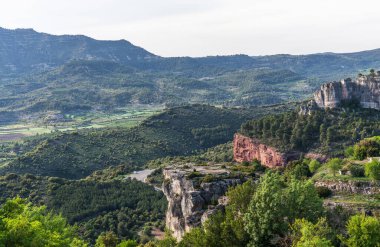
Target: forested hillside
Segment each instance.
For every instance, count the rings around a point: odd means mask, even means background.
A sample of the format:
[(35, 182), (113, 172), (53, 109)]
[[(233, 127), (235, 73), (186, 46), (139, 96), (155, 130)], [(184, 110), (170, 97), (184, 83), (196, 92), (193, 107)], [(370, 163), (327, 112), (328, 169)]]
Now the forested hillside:
[(100, 182), (92, 180), (71, 181), (59, 178), (34, 176), (30, 174), (24, 175), (9, 174), (0, 178), (0, 203), (2, 204), (8, 199), (18, 196), (27, 199), (37, 205), (45, 205), (49, 211), (52, 211), (57, 214), (61, 213), (70, 224), (78, 224), (79, 227), (78, 232), (80, 236), (90, 242), (94, 242), (102, 232), (111, 231), (115, 232), (120, 239), (139, 239), (138, 232), (142, 230), (144, 226), (149, 227), (146, 223), (152, 223), (151, 226), (162, 227), (162, 221), (166, 208), (166, 201), (162, 193), (155, 191), (153, 187), (137, 181), (131, 180), (111, 180)]
[(241, 133), (247, 136), (257, 138), (265, 143), (278, 148), (283, 151), (288, 151), (295, 150), (304, 152), (311, 151), (332, 155), (337, 151), (342, 153), (345, 147), (351, 145), (361, 139), (380, 134), (380, 112), (375, 110), (356, 108), (346, 108), (342, 109), (337, 109), (315, 110), (309, 115), (305, 115), (301, 114), (297, 111), (277, 115), (267, 116), (257, 120), (249, 121), (241, 126)]
[(16, 146), (19, 157), (0, 168), (1, 173), (13, 172), (18, 173), (29, 173), (48, 176), (54, 176), (68, 178), (82, 178), (94, 171), (109, 167), (123, 164), (128, 166), (132, 170), (143, 166), (147, 161), (166, 156), (189, 155), (201, 150), (230, 141), (242, 123), (250, 119), (262, 116), (269, 111), (274, 113), (294, 109), (295, 104), (289, 104), (269, 107), (265, 107), (252, 109), (248, 108), (226, 109), (203, 105), (186, 106), (170, 109), (156, 116), (151, 117), (135, 128), (108, 128), (93, 130), (80, 130), (72, 132), (48, 134), (26, 140), (21, 144)]

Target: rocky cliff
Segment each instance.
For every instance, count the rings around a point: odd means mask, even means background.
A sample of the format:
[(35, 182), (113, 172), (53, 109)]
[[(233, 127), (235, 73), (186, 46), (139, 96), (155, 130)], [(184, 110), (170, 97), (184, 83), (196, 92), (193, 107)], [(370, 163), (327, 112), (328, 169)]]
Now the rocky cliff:
[(267, 145), (260, 143), (260, 141), (254, 138), (250, 138), (240, 134), (235, 134), (234, 138), (233, 145), (234, 160), (238, 162), (251, 161), (256, 159), (260, 161), (262, 165), (271, 168), (282, 166), (285, 166), (289, 160), (293, 158), (294, 155), (282, 153), (276, 149)]
[[(218, 211), (223, 209), (227, 202), (225, 194), (230, 186), (234, 186), (243, 182), (242, 179), (228, 178), (228, 171), (220, 167), (216, 166), (209, 167), (195, 166), (188, 164), (182, 167), (168, 167), (163, 170), (164, 178), (163, 191), (168, 201), (168, 207), (166, 215), (166, 227), (172, 231), (174, 237), (178, 240), (182, 239), (183, 235), (191, 229), (198, 226), (207, 220), (209, 216)], [(211, 181), (203, 182), (202, 179), (206, 174), (211, 175), (215, 178)]]
[(351, 101), (355, 101), (359, 103), (364, 108), (371, 108), (375, 109), (380, 110), (380, 72), (378, 72), (367, 76), (363, 75), (359, 76), (355, 81), (349, 78), (344, 80), (331, 82), (323, 84), (320, 89), (314, 95), (314, 100), (319, 108), (332, 108), (339, 107), (341, 103)]

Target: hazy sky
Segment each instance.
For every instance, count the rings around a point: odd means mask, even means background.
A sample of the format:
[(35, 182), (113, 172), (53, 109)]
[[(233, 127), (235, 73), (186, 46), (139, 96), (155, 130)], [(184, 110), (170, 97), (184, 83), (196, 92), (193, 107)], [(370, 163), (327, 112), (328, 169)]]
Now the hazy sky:
[(0, 26), (7, 28), (33, 28), (38, 31), (56, 34), (84, 34), (99, 39), (125, 39), (156, 54), (164, 56), (194, 56), (240, 54), (259, 55), (283, 53), (300, 54), (330, 51), (343, 52), (380, 48), (380, 0), (374, 0), (185, 0), (2, 0), (0, 7)]

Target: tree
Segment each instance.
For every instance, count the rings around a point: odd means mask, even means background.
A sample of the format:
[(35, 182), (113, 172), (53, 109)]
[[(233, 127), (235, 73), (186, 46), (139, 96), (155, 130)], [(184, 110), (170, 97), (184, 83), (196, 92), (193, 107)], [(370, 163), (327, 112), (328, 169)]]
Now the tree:
[(165, 232), (165, 236), (163, 240), (158, 241), (157, 246), (158, 247), (176, 247), (177, 245), (177, 241), (172, 235), (169, 229), (166, 229)]
[(110, 231), (105, 233), (100, 234), (96, 241), (95, 247), (116, 247), (119, 241), (117, 236), (114, 232)]
[(374, 181), (379, 180), (380, 180), (380, 162), (377, 160), (372, 160), (372, 161), (366, 164), (365, 167), (365, 175), (370, 178), (370, 179)]
[(310, 180), (306, 181), (302, 181), (293, 179), (285, 190), (283, 194), (284, 200), (283, 198), (284, 203), (283, 207), (287, 211), (285, 216), (288, 220), (291, 225), (295, 219), (299, 218), (303, 218), (313, 222), (315, 222), (324, 214), (323, 201), (319, 196), (313, 184)]
[[(134, 240), (124, 240), (118, 244), (117, 247), (137, 247), (138, 245), (138, 243)], [(166, 246), (164, 247), (169, 247), (170, 246)], [(165, 246), (161, 246), (163, 247)]]
[(75, 236), (75, 228), (67, 224), (67, 221), (62, 216), (49, 213), (44, 206), (39, 207), (33, 206), (24, 200), (19, 198), (15, 198), (7, 201), (0, 207), (0, 246), (22, 246), (26, 247), (43, 246), (83, 247), (88, 245), (86, 243)]
[(279, 174), (272, 172), (267, 172), (260, 180), (257, 190), (254, 194), (248, 208), (248, 212), (244, 215), (245, 229), (250, 236), (251, 240), (250, 242), (251, 246), (264, 246), (269, 245), (274, 236), (287, 230), (287, 224), (283, 221), (285, 213), (283, 206), (283, 189), (285, 186)]
[(266, 246), (271, 245), (274, 239), (284, 237), (289, 227), (297, 218), (304, 218), (313, 222), (322, 216), (324, 212), (322, 202), (317, 193), (313, 184), (309, 181), (296, 180), (296, 179), (291, 180), (288, 185), (284, 183), (280, 175), (270, 171), (262, 177), (249, 205), (247, 212), (244, 217), (245, 229), (248, 233), (251, 239), (250, 246)]
[(243, 217), (245, 213), (246, 213), (252, 197), (256, 189), (256, 185), (251, 180), (242, 184), (230, 189), (226, 194), (229, 199), (229, 202), (225, 210), (225, 221), (223, 224), (223, 229), (222, 233), (223, 237), (223, 241), (227, 246), (231, 246), (235, 245), (240, 246), (245, 246), (249, 241), (249, 236), (244, 228), (244, 221)]
[(292, 246), (297, 247), (334, 247), (328, 237), (332, 234), (332, 230), (329, 227), (325, 218), (320, 218), (316, 224), (313, 223), (304, 219), (296, 219), (294, 223), (291, 227), (292, 233), (291, 237), (292, 241)]
[(205, 233), (203, 228), (199, 227), (193, 229), (189, 232), (185, 234), (182, 240), (178, 245), (180, 247), (201, 247), (208, 246), (207, 244), (207, 240), (205, 237)]
[(314, 173), (315, 172), (321, 167), (320, 161), (319, 163), (318, 160), (312, 159), (314, 160), (311, 160), (309, 164), (309, 168), (310, 172)]
[(349, 247), (376, 247), (380, 246), (380, 220), (374, 217), (367, 216), (363, 215), (356, 215), (351, 217), (348, 222), (347, 227), (348, 238), (343, 238), (341, 235), (341, 240)]
[(336, 172), (340, 170), (339, 169), (342, 167), (342, 160), (338, 158), (334, 158), (330, 160), (327, 164), (327, 166), (333, 174), (334, 178), (336, 176)]

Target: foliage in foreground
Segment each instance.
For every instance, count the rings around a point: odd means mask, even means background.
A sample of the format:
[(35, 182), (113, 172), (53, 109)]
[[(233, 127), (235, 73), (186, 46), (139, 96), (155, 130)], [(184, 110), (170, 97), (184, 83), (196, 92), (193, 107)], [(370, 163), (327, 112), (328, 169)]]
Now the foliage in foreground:
[(84, 247), (88, 245), (76, 236), (76, 228), (70, 226), (62, 216), (53, 214), (47, 211), (45, 206), (39, 207), (33, 206), (24, 200), (19, 198), (6, 201), (1, 207), (0, 210), (0, 246), (14, 246), (35, 247), (39, 246), (80, 247)]

